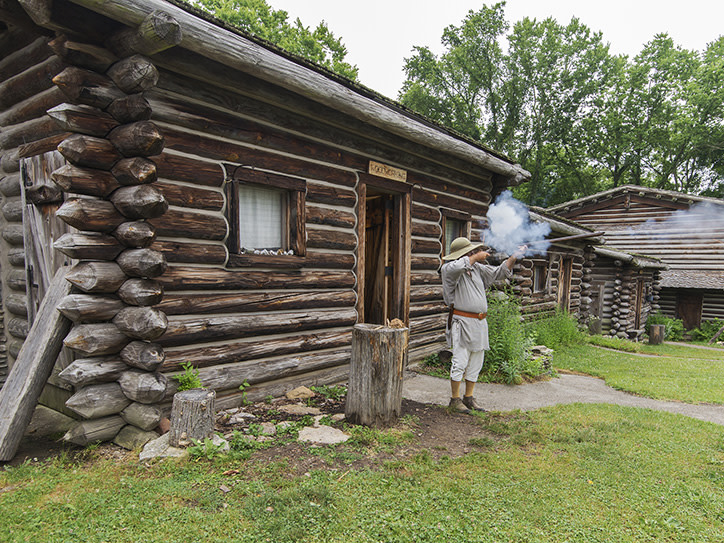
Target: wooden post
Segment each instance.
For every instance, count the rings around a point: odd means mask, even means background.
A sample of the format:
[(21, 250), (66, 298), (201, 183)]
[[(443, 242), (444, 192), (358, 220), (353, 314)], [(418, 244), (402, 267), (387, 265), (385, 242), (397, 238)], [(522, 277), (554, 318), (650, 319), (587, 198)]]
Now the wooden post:
[(173, 447), (186, 446), (192, 444), (192, 439), (201, 440), (209, 437), (213, 434), (215, 413), (215, 401), (216, 395), (214, 391), (203, 389), (192, 389), (179, 392), (174, 395), (170, 420), (169, 445)]
[(409, 332), (409, 328), (393, 328), (370, 324), (358, 324), (353, 327), (351, 362), (345, 413), (347, 419), (350, 423), (384, 427), (393, 424), (401, 414), (402, 386), (403, 372), (407, 364)]
[(656, 345), (662, 344), (664, 340), (665, 334), (665, 325), (657, 324), (659, 325), (651, 325), (649, 333), (649, 344)]
[(62, 346), (62, 341), (72, 323), (56, 310), (56, 306), (70, 291), (70, 284), (65, 280), (66, 268), (61, 268), (56, 274), (42, 302), (30, 332), (11, 370), (4, 387), (0, 391), (0, 461), (7, 461), (13, 458), (44, 386), (49, 377)]

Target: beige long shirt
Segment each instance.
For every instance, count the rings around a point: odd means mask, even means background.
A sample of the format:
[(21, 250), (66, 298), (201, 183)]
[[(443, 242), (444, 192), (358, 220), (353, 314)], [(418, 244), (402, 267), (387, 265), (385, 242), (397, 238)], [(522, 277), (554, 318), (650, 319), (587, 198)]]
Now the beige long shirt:
[[(512, 272), (504, 262), (499, 267), (478, 263), (471, 264), (468, 257), (464, 256), (456, 260), (443, 264), (441, 269), (443, 285), (443, 300), (449, 306), (454, 303), (454, 308), (465, 312), (480, 313), (487, 313), (488, 307), (486, 293), (486, 288), (498, 281), (512, 276)], [(489, 350), (488, 324), (486, 319), (481, 320), (473, 318), (453, 315), (453, 323), (459, 322), (461, 327), (460, 339), (461, 345), (471, 351)]]

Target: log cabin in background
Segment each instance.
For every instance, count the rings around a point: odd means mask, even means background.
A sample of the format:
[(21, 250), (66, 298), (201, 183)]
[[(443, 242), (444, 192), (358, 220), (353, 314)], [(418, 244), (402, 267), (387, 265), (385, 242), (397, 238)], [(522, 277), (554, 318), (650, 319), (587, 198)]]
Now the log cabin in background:
[(65, 438), (80, 444), (121, 435), (139, 440), (169, 406), (177, 382), (167, 379), (187, 361), (200, 368), (202, 383), (216, 391), (218, 408), (241, 404), (239, 386), (248, 381), (247, 397), (256, 399), (277, 395), (297, 385), (343, 382), (348, 372), (352, 325), (398, 318), (410, 326), (410, 360), (440, 349), (445, 319), (438, 270), (446, 242), (461, 234), (479, 238), (488, 205), (498, 193), (527, 179), (528, 173), (505, 157), (432, 124), (379, 95), (233, 29), (181, 3), (164, 1), (4, 0), (0, 4), (0, 126), (2, 217), (2, 275), (5, 357), (11, 366), (32, 324), (36, 308), (56, 268), (71, 263), (67, 278), (75, 288), (58, 306), (73, 325), (64, 342), (74, 356), (59, 360), (41, 401), (81, 419)]
[(583, 325), (587, 325), (592, 333), (604, 333), (624, 338), (638, 339), (643, 333), (647, 316), (658, 309), (659, 273), (668, 267), (658, 259), (612, 249), (606, 245), (607, 239), (603, 230), (595, 230), (539, 207), (529, 207), (531, 221), (549, 224), (551, 231), (546, 240), (551, 243), (543, 254), (532, 256), (521, 261), (515, 270), (513, 291), (520, 296), (521, 310), (527, 320), (554, 315), (556, 311), (568, 311)]
[[(637, 262), (643, 264), (648, 260), (637, 255), (644, 254), (658, 260), (667, 267), (658, 271), (648, 266), (661, 279), (652, 292), (638, 284), (632, 289), (631, 310), (638, 306), (641, 294), (669, 317), (682, 319), (685, 329), (697, 328), (704, 320), (724, 319), (724, 200), (636, 186), (623, 186), (552, 207), (550, 211), (571, 219), (585, 226), (604, 231), (608, 249), (634, 254)], [(598, 254), (614, 263), (619, 259), (602, 250)], [(599, 303), (602, 318), (607, 319), (606, 303)], [(645, 276), (647, 272), (642, 269), (631, 277), (639, 278)]]

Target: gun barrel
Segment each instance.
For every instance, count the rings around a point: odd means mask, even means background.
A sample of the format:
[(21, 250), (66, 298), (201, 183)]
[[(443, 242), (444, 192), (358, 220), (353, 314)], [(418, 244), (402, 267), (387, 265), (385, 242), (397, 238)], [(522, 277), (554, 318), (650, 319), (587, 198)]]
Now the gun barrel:
[(556, 238), (532, 241), (525, 244), (529, 246), (545, 243), (553, 243), (572, 240), (579, 239), (583, 239), (600, 236), (606, 233), (602, 231), (601, 231), (591, 233), (567, 236)]

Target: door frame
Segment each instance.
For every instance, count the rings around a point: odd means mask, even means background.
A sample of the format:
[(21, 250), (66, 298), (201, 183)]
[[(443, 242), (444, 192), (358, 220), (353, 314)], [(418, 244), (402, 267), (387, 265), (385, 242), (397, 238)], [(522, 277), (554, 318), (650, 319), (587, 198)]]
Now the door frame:
[(397, 318), (409, 325), (411, 270), (411, 197), (412, 186), (405, 183), (360, 173), (357, 191), (358, 196), (357, 207), (357, 233), (358, 241), (356, 251), (357, 301), (356, 308), (358, 315), (358, 322), (362, 323), (366, 322), (365, 308), (366, 240), (366, 214), (368, 186), (393, 196), (393, 227), (394, 237), (392, 251), (393, 270), (392, 289), (392, 301), (389, 319)]

